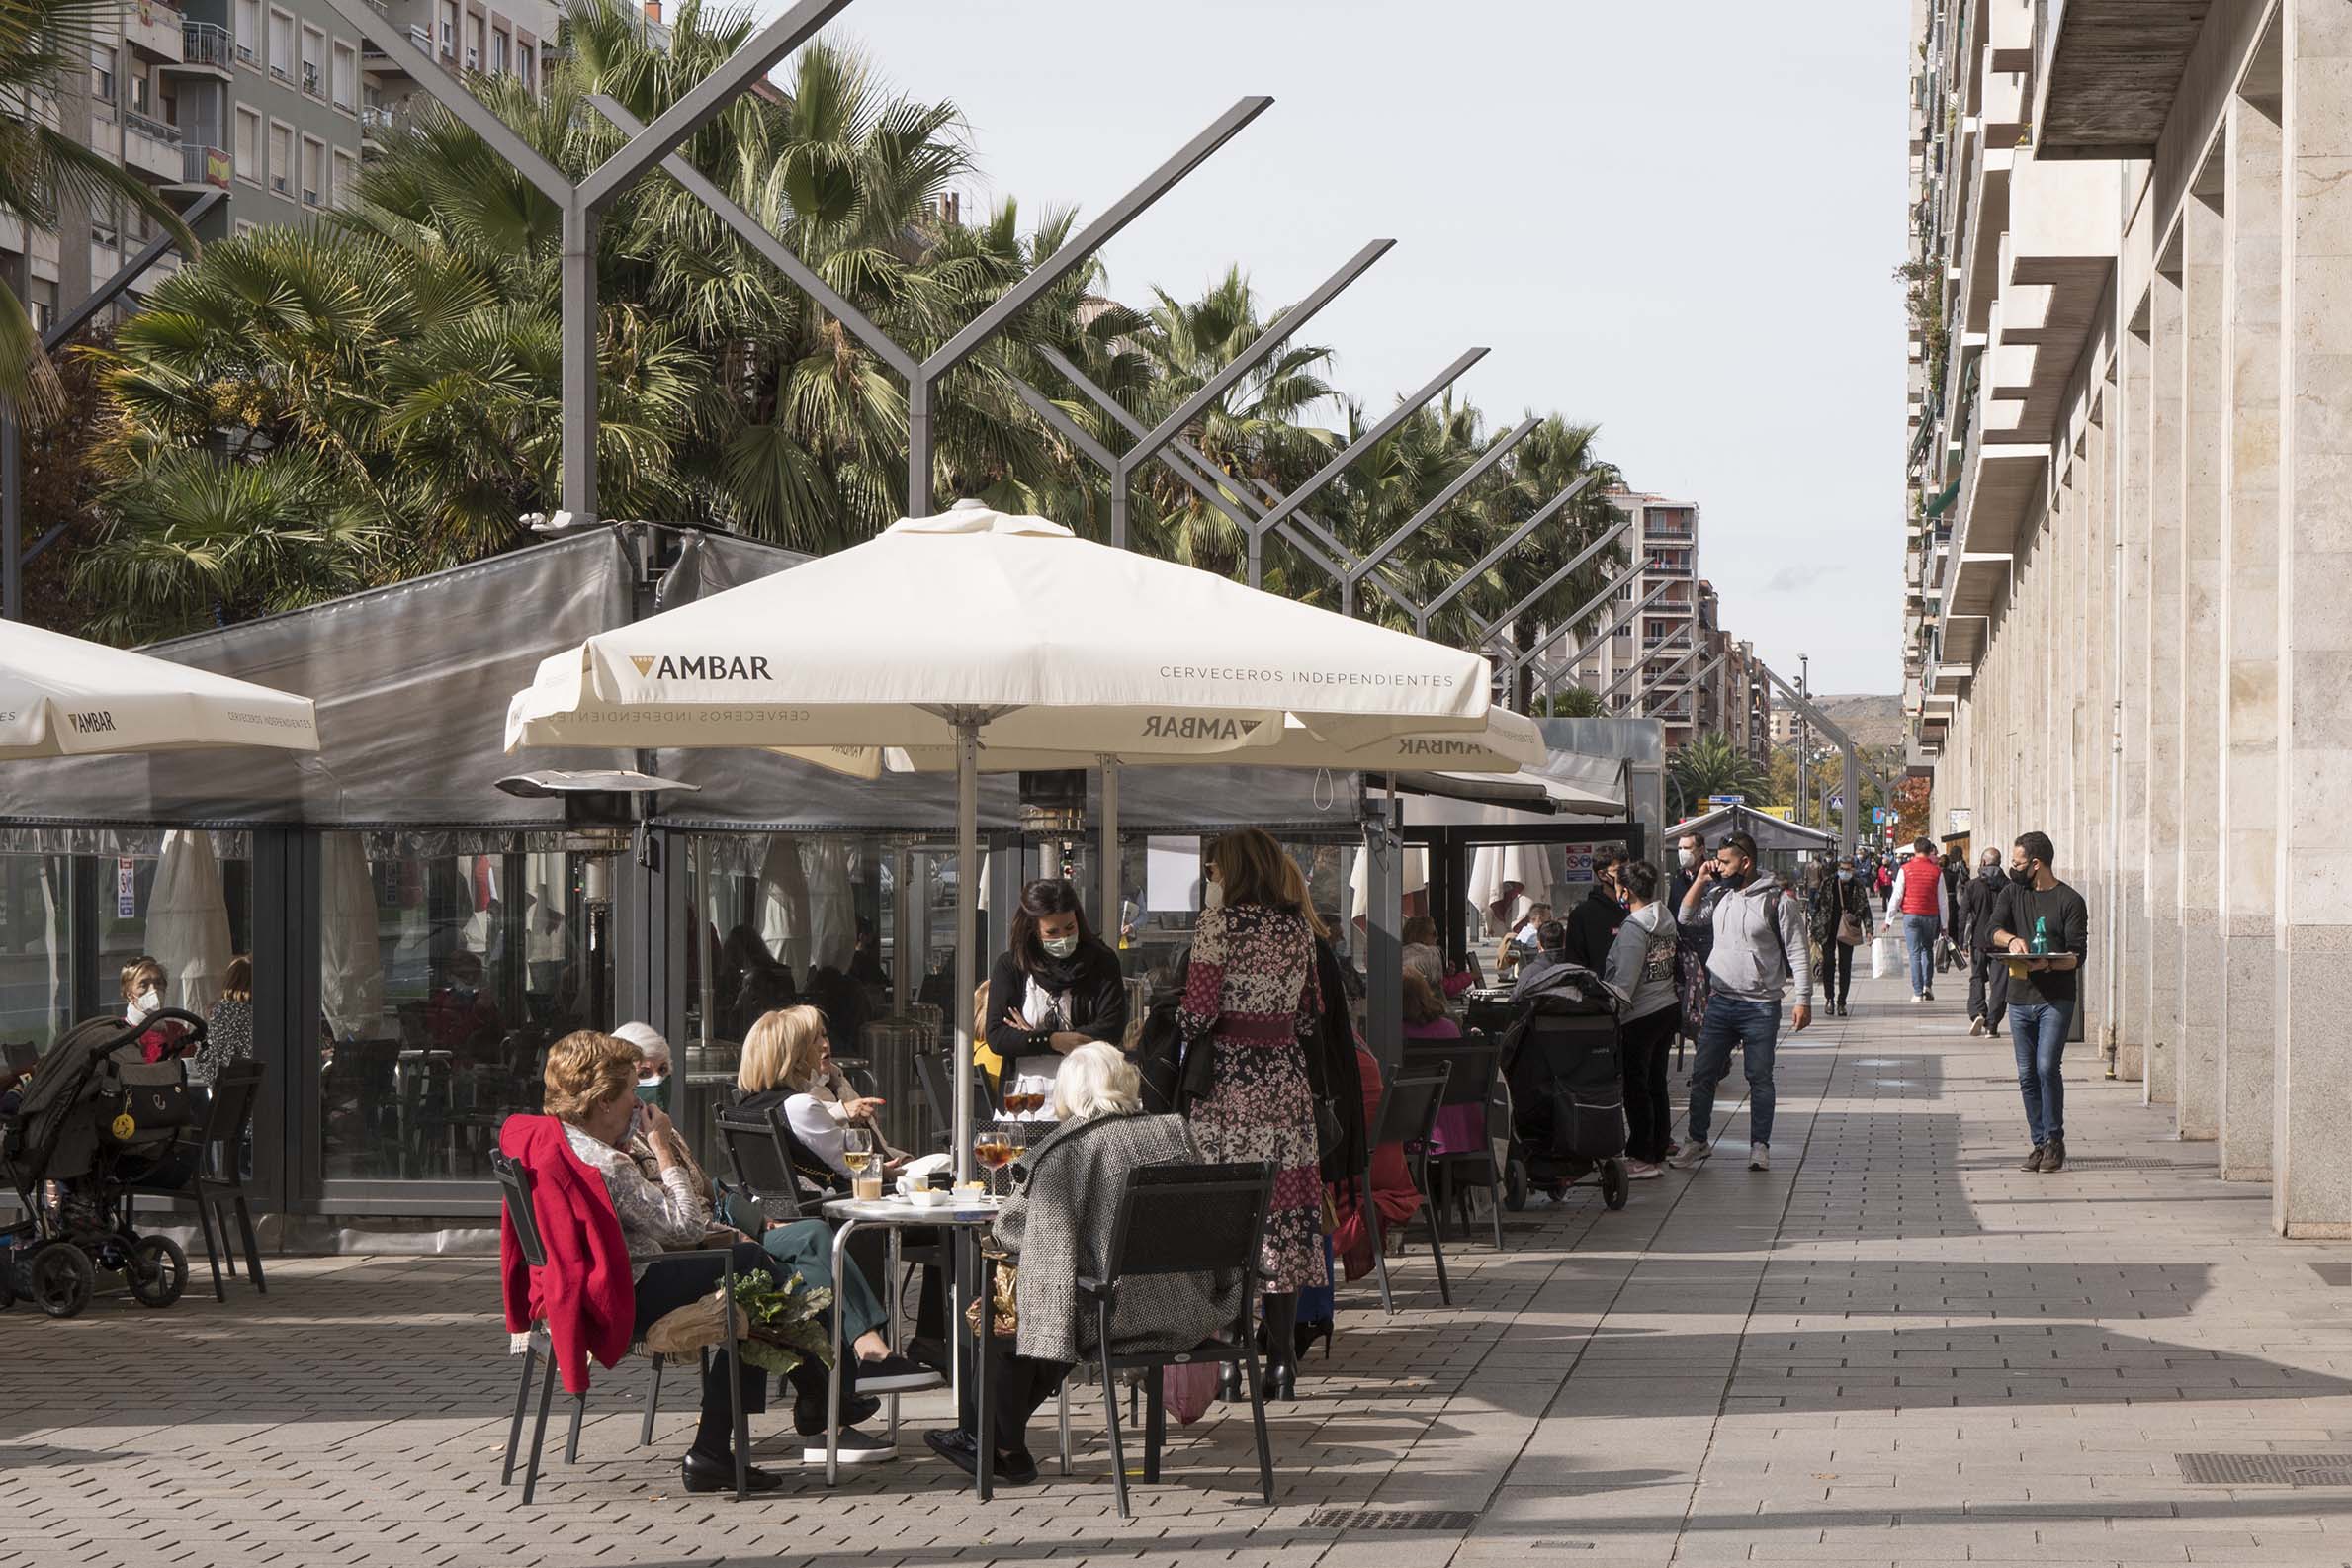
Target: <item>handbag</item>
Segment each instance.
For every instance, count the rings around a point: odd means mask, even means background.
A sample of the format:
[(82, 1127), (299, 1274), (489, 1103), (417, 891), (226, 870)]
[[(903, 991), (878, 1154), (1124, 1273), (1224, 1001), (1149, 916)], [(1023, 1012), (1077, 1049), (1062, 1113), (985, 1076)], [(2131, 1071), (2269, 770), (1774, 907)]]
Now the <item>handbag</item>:
[[(1007, 1259), (999, 1261), (996, 1268), (991, 1333), (998, 1338), (1017, 1338), (1018, 1316), (1015, 1291), (1017, 1263)], [(975, 1300), (967, 1305), (965, 1315), (975, 1338), (980, 1337), (982, 1302)]]
[(1851, 947), (1860, 945), (1869, 939), (1867, 930), (1861, 919), (1850, 911), (1846, 911), (1841, 916), (1836, 933), (1836, 939), (1840, 944)]

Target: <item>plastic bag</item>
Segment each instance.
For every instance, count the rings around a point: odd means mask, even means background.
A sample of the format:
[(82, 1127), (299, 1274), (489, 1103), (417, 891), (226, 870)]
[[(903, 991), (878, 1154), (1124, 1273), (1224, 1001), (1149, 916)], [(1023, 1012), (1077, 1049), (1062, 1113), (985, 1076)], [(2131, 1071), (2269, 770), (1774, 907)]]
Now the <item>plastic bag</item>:
[(1219, 1363), (1208, 1361), (1171, 1363), (1162, 1369), (1163, 1395), (1166, 1408), (1182, 1427), (1191, 1425), (1202, 1417), (1215, 1397), (1219, 1380)]
[(1895, 971), (1896, 959), (1894, 940), (1891, 935), (1881, 934), (1872, 944), (1872, 966), (1871, 971), (1873, 979), (1885, 979)]

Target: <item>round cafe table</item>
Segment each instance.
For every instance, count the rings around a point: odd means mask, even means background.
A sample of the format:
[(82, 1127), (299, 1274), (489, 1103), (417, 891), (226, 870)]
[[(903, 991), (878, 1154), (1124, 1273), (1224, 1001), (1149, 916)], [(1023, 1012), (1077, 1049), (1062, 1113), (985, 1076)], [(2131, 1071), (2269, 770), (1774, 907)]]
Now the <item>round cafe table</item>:
[[(832, 1239), (832, 1265), (836, 1282), (850, 1264), (846, 1252), (847, 1241), (857, 1229), (877, 1225), (889, 1230), (889, 1261), (885, 1284), (888, 1327), (895, 1350), (899, 1320), (900, 1233), (910, 1227), (931, 1227), (954, 1231), (961, 1239), (976, 1246), (980, 1232), (995, 1218), (1002, 1201), (993, 1197), (952, 1196), (947, 1202), (923, 1206), (904, 1197), (890, 1195), (878, 1199), (836, 1198), (823, 1203), (823, 1216), (838, 1224)], [(829, 1315), (832, 1363), (829, 1368), (826, 1475), (828, 1486), (837, 1483), (844, 1345), (838, 1307)], [(960, 1293), (952, 1293), (948, 1330), (951, 1364), (960, 1326)], [(975, 1389), (979, 1427), (987, 1432), (987, 1378), (979, 1374)], [(891, 1440), (897, 1442), (898, 1393), (888, 1394)], [(984, 1457), (979, 1493), (984, 1502), (989, 1495)]]

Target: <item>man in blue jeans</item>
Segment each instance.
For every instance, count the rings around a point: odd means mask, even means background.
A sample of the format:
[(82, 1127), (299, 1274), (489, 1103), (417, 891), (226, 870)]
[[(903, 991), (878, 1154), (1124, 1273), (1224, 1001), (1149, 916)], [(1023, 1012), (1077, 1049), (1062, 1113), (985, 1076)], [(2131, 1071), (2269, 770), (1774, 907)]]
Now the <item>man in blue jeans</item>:
[(1676, 1169), (1694, 1169), (1707, 1158), (1715, 1089), (1728, 1073), (1732, 1048), (1740, 1048), (1750, 1091), (1751, 1171), (1767, 1171), (1776, 1099), (1773, 1074), (1783, 993), (1792, 982), (1796, 991), (1791, 1029), (1800, 1032), (1810, 1024), (1811, 976), (1806, 919), (1799, 901), (1787, 895), (1776, 876), (1759, 868), (1754, 838), (1742, 831), (1726, 836), (1713, 859), (1702, 864), (1677, 915), (1686, 923), (1707, 920), (1713, 935), (1706, 962), (1710, 988), (1690, 1085), (1688, 1140), (1666, 1162)]
[(1898, 917), (1902, 920), (1914, 1002), (1932, 1002), (1935, 946), (1940, 933), (1952, 929), (1949, 892), (1942, 865), (1935, 856), (1933, 844), (1923, 836), (1915, 842), (1911, 856), (1897, 869), (1887, 897), (1887, 930), (1892, 930)]
[(2031, 830), (2013, 843), (2009, 868), (2010, 885), (1998, 896), (1992, 918), (1991, 946), (2010, 967), (2008, 1017), (2025, 1110), (2034, 1147), (2021, 1169), (2046, 1174), (2061, 1171), (2064, 1161), (2062, 1052), (2078, 1000), (2080, 969), (2087, 952), (2087, 905), (2080, 895), (2053, 875), (2054, 847), (2047, 834)]

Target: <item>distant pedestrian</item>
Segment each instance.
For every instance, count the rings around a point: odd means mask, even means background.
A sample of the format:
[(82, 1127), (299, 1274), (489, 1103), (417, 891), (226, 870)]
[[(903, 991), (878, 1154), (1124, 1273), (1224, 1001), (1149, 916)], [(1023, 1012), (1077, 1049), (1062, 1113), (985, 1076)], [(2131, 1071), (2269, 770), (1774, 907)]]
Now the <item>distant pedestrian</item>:
[(1752, 836), (1736, 831), (1723, 840), (1715, 859), (1703, 867), (1676, 915), (1685, 922), (1711, 920), (1714, 936), (1707, 964), (1710, 990), (1690, 1085), (1689, 1141), (1668, 1162), (1679, 1169), (1692, 1169), (1707, 1158), (1715, 1088), (1727, 1074), (1733, 1046), (1739, 1047), (1750, 1091), (1751, 1171), (1769, 1170), (1769, 1149), (1776, 1099), (1773, 1075), (1783, 992), (1794, 986), (1793, 1032), (1809, 1027), (1812, 979), (1803, 910), (1774, 874), (1761, 868)]
[(1658, 867), (1646, 861), (1626, 861), (1616, 868), (1616, 881), (1630, 908), (1606, 956), (1605, 983), (1618, 997), (1624, 1103), (1628, 1126), (1626, 1174), (1630, 1180), (1660, 1177), (1671, 1132), (1672, 1108), (1668, 1090), (1667, 1052), (1675, 1030), (1679, 999), (1676, 972), (1677, 930), (1671, 910), (1657, 901), (1662, 879)]
[(1962, 943), (1969, 957), (1968, 1006), (1971, 1036), (1994, 1035), (2005, 1026), (2008, 983), (2007, 967), (1992, 947), (1993, 915), (2000, 896), (2010, 885), (1997, 848), (1983, 849), (1977, 874), (1963, 887), (1959, 915)]
[(1587, 897), (1567, 914), (1565, 959), (1598, 975), (1603, 972), (1612, 943), (1627, 912), (1616, 883), (1616, 873), (1626, 857), (1616, 846), (1606, 846), (1594, 852), (1594, 884)]
[(2010, 855), (2010, 885), (2001, 895), (1993, 915), (1992, 944), (2013, 959), (2024, 958), (2023, 973), (2011, 971), (2008, 1013), (2024, 1106), (2034, 1147), (2022, 1170), (2054, 1174), (2064, 1166), (2062, 1052), (2078, 1000), (2080, 967), (2087, 953), (2087, 905), (2079, 893), (2053, 876), (2054, 848), (2047, 834), (2032, 830), (2016, 839)]
[(1954, 918), (1943, 928), (1937, 967), (1938, 974), (1954, 968), (1964, 970), (1964, 960), (1960, 946), (1960, 899), (1968, 874), (1964, 856), (1956, 848), (1946, 852), (1940, 861), (1947, 891), (1947, 907)]
[(1887, 929), (1892, 930), (1898, 916), (1901, 920), (1909, 962), (1910, 981), (1915, 1002), (1933, 1002), (1934, 950), (1939, 933), (1952, 923), (1948, 890), (1931, 842), (1923, 837), (1916, 841), (1913, 854), (1895, 872), (1887, 899)]
[(1841, 860), (1812, 909), (1812, 931), (1821, 951), (1822, 985), (1827, 1012), (1834, 1016), (1847, 1016), (1855, 948), (1869, 940), (1873, 916), (1869, 897), (1851, 860)]

